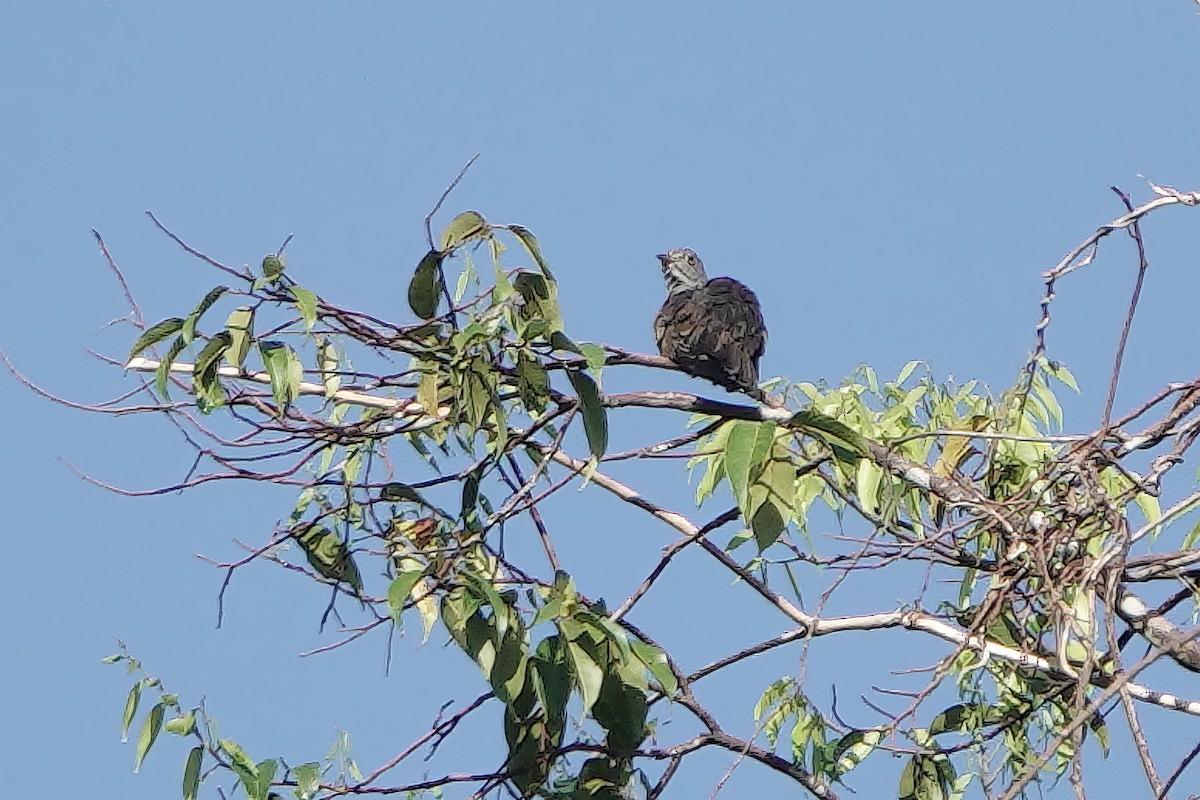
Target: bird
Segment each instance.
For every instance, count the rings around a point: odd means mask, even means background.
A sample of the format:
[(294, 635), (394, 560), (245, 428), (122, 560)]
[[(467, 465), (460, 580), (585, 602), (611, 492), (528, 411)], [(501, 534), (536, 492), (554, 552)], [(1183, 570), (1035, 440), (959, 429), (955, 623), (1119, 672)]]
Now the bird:
[(657, 255), (667, 290), (667, 298), (654, 320), (654, 333), (660, 354), (674, 362), (689, 375), (702, 378), (729, 390), (743, 393), (764, 403), (766, 396), (759, 387), (759, 362), (765, 350), (767, 332), (758, 297), (746, 285), (730, 277), (708, 278), (703, 263), (693, 249), (678, 247)]

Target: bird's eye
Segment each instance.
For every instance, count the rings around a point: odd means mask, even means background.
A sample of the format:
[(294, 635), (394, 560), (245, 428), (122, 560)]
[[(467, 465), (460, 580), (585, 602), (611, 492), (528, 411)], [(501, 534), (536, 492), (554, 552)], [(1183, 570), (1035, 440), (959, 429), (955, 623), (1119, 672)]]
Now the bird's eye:
[(690, 265), (695, 265), (696, 261), (695, 257), (691, 255), (687, 255), (687, 263)]

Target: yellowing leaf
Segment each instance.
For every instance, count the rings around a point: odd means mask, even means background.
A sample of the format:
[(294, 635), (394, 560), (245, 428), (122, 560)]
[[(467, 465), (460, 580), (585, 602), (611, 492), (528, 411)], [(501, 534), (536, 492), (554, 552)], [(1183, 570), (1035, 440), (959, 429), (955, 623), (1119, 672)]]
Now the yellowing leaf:
[(489, 229), (486, 220), (476, 211), (466, 211), (455, 217), (442, 232), (440, 240), (440, 249), (443, 254), (473, 238), (483, 235)]

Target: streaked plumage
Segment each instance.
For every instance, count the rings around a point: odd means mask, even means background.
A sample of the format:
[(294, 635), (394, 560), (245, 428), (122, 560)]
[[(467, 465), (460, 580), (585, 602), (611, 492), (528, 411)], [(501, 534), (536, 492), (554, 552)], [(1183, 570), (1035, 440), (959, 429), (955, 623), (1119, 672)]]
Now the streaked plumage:
[(688, 374), (708, 380), (729, 390), (742, 392), (761, 401), (765, 397), (759, 387), (759, 361), (765, 350), (767, 333), (757, 296), (738, 280), (726, 277), (708, 279), (702, 261), (690, 248), (676, 248), (657, 256), (660, 261), (669, 296), (654, 320), (655, 338), (661, 354), (675, 362)]

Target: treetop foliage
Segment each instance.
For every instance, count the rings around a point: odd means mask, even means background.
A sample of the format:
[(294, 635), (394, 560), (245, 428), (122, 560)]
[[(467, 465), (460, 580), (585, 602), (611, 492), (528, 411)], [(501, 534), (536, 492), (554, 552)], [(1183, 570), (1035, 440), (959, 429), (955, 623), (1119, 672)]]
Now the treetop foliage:
[[(283, 246), (252, 269), (229, 267), (172, 238), (220, 273), (223, 280), (183, 315), (147, 324), (130, 294), (131, 317), (140, 328), (125, 364), (149, 404), (92, 406), (94, 411), (166, 414), (197, 461), (180, 482), (133, 494), (162, 493), (230, 479), (290, 486), (296, 501), (243, 557), (218, 564), (229, 574), (254, 562), (273, 562), (309, 579), (330, 598), (322, 622), (337, 621), (345, 647), (370, 634), (392, 637), (419, 623), (422, 639), (451, 640), (481, 671), (480, 697), (432, 722), (428, 733), (392, 760), (364, 774), (341, 736), (326, 758), (250, 757), (234, 739), (218, 737), (208, 710), (169, 692), (124, 648), (114, 657), (136, 677), (122, 716), (140, 767), (163, 730), (189, 740), (182, 795), (196, 798), (203, 782), (235, 785), (251, 799), (379, 794), (651, 799), (666, 794), (686, 762), (713, 750), (786, 776), (815, 797), (840, 797), (862, 767), (901, 757), (896, 796), (905, 800), (964, 797), (975, 785), (992, 797), (1013, 798), (1063, 776), (1083, 786), (1083, 749), (1134, 745), (1161, 797), (1189, 762), (1160, 777), (1136, 715), (1200, 715), (1200, 702), (1162, 688), (1200, 667), (1200, 648), (1176, 620), (1194, 610), (1198, 528), (1187, 526), (1200, 490), (1165, 480), (1186, 457), (1199, 429), (1200, 381), (1177, 376), (1135, 409), (1114, 409), (1119, 355), (1103, 418), (1089, 433), (1065, 433), (1060, 391), (1079, 391), (1068, 369), (1050, 358), (1045, 339), (1057, 281), (1090, 263), (1106, 235), (1133, 235), (1146, 273), (1139, 220), (1164, 205), (1195, 205), (1200, 196), (1152, 186), (1155, 198), (1104, 225), (1048, 272), (1035, 348), (1011, 387), (995, 395), (977, 381), (940, 381), (917, 359), (888, 380), (866, 365), (836, 385), (773, 378), (768, 405), (745, 404), (674, 391), (604, 392), (607, 371), (631, 367), (675, 369), (667, 359), (573, 338), (559, 302), (559, 280), (531, 230), (465, 210), (453, 218), (416, 258), (406, 296), (411, 318), (396, 321), (337, 305), (330, 287), (303, 286), (291, 275)], [(683, 664), (636, 607), (685, 548), (699, 548), (738, 580), (709, 591), (758, 592), (778, 619), (780, 635), (707, 664)], [(675, 537), (639, 585), (612, 608), (576, 581), (553, 547), (556, 533), (541, 512), (571, 485), (637, 508)], [(850, 726), (822, 687), (805, 683), (803, 660), (828, 637), (889, 629), (940, 644), (941, 658), (920, 692), (861, 699), (875, 724)], [(491, 772), (428, 777), (413, 756), (452, 738), (458, 721), (489, 704), (501, 707), (505, 757)], [(741, 718), (718, 719), (699, 691), (704, 679), (774, 647), (796, 647), (799, 671), (761, 688), (760, 701)], [(887, 596), (861, 598), (874, 612), (830, 617), (822, 611), (849, 576), (915, 566), (926, 575), (921, 592), (903, 607)], [(671, 510), (654, 502), (654, 486), (632, 487), (611, 475), (612, 463), (628, 459), (691, 470), (697, 508)], [(661, 415), (662, 437), (635, 449), (613, 453), (609, 433), (634, 406)], [(536, 559), (505, 543), (507, 530), (529, 531), (539, 544)], [(694, 734), (669, 737), (656, 723), (668, 715), (690, 717)], [(1163, 666), (1153, 688), (1138, 677), (1152, 662)], [(1168, 592), (1156, 607), (1142, 596), (1160, 586)], [(831, 542), (825, 531), (834, 518), (844, 535)], [(1114, 710), (1129, 723), (1113, 731)]]

